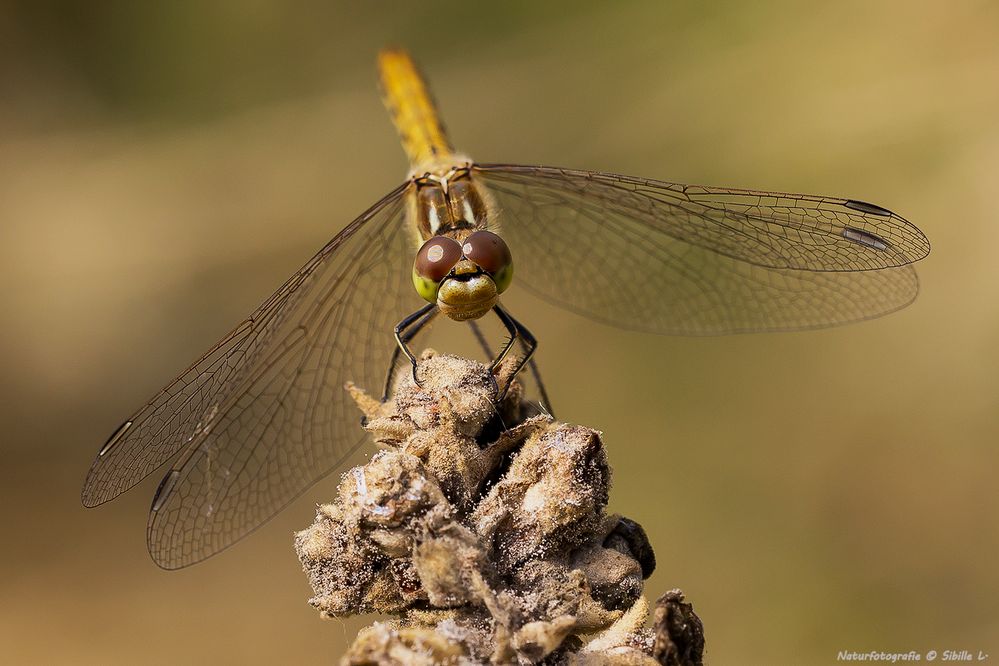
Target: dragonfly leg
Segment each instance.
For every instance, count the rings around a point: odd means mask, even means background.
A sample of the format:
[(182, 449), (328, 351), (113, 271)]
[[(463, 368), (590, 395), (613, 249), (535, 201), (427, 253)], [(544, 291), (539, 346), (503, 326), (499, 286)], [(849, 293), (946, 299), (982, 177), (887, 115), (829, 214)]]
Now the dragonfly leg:
[(531, 373), (537, 385), (543, 407), (548, 413), (548, 414), (554, 418), (554, 412), (539, 370), (536, 360), (532, 357), (528, 363)]
[[(527, 365), (536, 384), (543, 407), (550, 415), (554, 417), (554, 412), (548, 395), (537, 362), (532, 356)], [(478, 342), (485, 352), (490, 358), (493, 354), (489, 345), (478, 324), (475, 320), (469, 320), (468, 322)]]
[(411, 363), (414, 382), (420, 385), (417, 375), (417, 359), (406, 344), (435, 317), (438, 312), (436, 304), (428, 304), (401, 320), (394, 328), (394, 336), (397, 343), (388, 371), (383, 392), (383, 401), (387, 398), (394, 369), (400, 353), (404, 354)]
[[(505, 386), (497, 397), (497, 402), (504, 398), (512, 380), (531, 359), (538, 345), (536, 339), (531, 332), (499, 305), (497, 304), (493, 309), (509, 333), (510, 338), (500, 353), (489, 366), (490, 371), (494, 371), (497, 366), (504, 360), (518, 340), (522, 340), (526, 350), (525, 354), (518, 360), (514, 370)], [(540, 377), (536, 374), (536, 378)]]
[[(468, 320), (468, 323), (472, 329), (474, 336), (484, 351), (487, 357), (492, 357), (493, 353), (489, 344), (477, 322), (474, 320)], [(489, 375), (495, 389), (494, 394), (499, 395), (500, 393), (499, 386), (494, 374), (491, 371), (493, 366), (491, 365)]]

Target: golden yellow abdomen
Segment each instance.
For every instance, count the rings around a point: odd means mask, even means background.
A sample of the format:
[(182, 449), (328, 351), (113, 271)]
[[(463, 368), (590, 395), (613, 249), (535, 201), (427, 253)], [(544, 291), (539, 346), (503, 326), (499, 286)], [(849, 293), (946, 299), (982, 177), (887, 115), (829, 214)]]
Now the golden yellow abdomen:
[(409, 54), (402, 49), (386, 49), (379, 52), (378, 65), (384, 103), (396, 127), (414, 172), (433, 169), (435, 165), (452, 160), (453, 151), (427, 85)]

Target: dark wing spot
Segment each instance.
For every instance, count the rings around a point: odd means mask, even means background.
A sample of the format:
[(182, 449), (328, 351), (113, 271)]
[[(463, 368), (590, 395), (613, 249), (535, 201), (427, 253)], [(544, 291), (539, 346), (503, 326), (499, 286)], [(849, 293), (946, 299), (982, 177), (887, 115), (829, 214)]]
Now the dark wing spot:
[(179, 470), (173, 468), (162, 479), (153, 498), (151, 510), (150, 520), (152, 520), (152, 514), (158, 511), (169, 496), (179, 476)]
[(847, 227), (840, 233), (844, 238), (853, 242), (882, 251), (887, 250), (889, 246), (888, 242), (873, 234), (865, 231), (853, 228)]
[(131, 421), (126, 421), (112, 434), (98, 453), (98, 457), (102, 457), (112, 450), (121, 440), (125, 434), (134, 423)]
[(857, 200), (847, 200), (844, 204), (846, 207), (865, 213), (881, 216), (891, 217), (892, 213), (888, 210), (877, 205)]

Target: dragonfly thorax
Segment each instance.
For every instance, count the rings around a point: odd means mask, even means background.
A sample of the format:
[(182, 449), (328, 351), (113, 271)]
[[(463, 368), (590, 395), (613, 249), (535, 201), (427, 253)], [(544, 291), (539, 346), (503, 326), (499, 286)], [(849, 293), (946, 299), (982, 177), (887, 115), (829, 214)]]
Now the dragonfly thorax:
[(487, 206), (479, 186), (472, 180), (468, 167), (464, 166), (451, 169), (441, 176), (429, 173), (414, 179), (416, 190), (414, 199), (413, 219), (423, 242), (434, 236), (456, 231), (467, 230), (462, 236), (473, 230), (486, 228), (487, 214)]

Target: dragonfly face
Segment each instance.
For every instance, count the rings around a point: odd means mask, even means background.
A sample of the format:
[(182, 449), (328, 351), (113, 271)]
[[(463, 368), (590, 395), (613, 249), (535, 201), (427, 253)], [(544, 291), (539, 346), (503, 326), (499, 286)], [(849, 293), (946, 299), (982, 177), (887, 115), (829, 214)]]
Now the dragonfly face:
[(99, 451), (83, 487), (82, 502), (89, 507), (109, 501), (157, 471), (163, 475), (150, 509), (146, 543), (156, 563), (166, 568), (181, 568), (213, 555), (250, 533), (324, 476), (339, 469), (368, 438), (357, 429), (357, 412), (343, 388), (347, 380), (369, 389), (385, 385), (385, 375), (403, 353), (416, 362), (406, 343), (437, 314), (470, 323), (492, 310), (512, 336), (493, 364), (497, 364), (518, 337), (523, 351), (514, 375), (537, 342), (497, 301), (513, 280), (512, 253), (517, 255), (517, 283), (554, 305), (615, 327), (659, 334), (706, 335), (811, 329), (861, 321), (896, 311), (914, 300), (919, 286), (912, 264), (929, 254), (929, 243), (919, 229), (890, 210), (854, 199), (680, 184), (616, 174), (559, 168), (473, 162), (453, 152), (423, 81), (405, 52), (385, 51), (379, 61), (386, 101), (411, 161), (410, 177), (343, 229), (253, 313), (123, 423)]
[(436, 304), (442, 314), (455, 321), (465, 321), (482, 317), (496, 305), (499, 295), (511, 284), (513, 271), (511, 255), (505, 243), (498, 235), (486, 230), (480, 230), (469, 233), (458, 230), (447, 236), (436, 236), (427, 241), (418, 252), (413, 269), (413, 281), (418, 293), (428, 302)]

